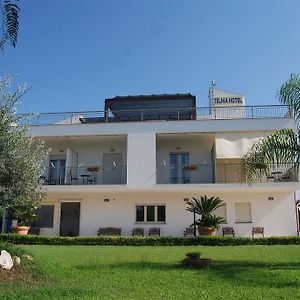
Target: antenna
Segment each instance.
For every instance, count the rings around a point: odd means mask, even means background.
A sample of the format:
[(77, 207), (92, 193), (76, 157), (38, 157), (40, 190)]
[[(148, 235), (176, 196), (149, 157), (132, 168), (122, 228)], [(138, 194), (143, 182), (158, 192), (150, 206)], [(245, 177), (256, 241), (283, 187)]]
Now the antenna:
[(212, 107), (213, 105), (214, 91), (215, 85), (216, 87), (217, 82), (216, 80), (212, 80), (211, 83), (211, 87), (209, 89), (209, 96), (208, 94), (209, 102), (209, 107)]

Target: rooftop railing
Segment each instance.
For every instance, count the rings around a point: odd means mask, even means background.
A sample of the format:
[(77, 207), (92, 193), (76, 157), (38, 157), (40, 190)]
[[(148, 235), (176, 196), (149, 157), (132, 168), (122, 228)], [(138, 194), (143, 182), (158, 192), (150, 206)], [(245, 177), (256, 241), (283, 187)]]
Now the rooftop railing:
[(222, 107), (212, 108), (208, 107), (188, 108), (168, 108), (146, 109), (129, 110), (99, 111), (71, 112), (51, 113), (42, 113), (20, 114), (17, 115), (17, 123), (21, 126), (27, 124), (31, 126), (42, 125), (63, 125), (78, 124), (101, 123), (132, 122), (159, 121), (199, 120), (207, 120), (216, 119), (220, 120), (225, 119), (249, 119), (272, 118), (294, 118), (294, 111), (289, 106), (283, 105), (269, 105), (267, 106), (242, 106), (237, 107), (233, 106), (229, 107)]

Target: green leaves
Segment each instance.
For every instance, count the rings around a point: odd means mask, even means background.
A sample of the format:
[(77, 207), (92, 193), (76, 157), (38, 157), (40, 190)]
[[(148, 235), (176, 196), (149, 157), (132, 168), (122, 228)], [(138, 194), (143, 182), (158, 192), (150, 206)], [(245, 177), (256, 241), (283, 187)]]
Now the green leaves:
[[(261, 176), (271, 172), (276, 169), (282, 171), (282, 172), (287, 171), (297, 172), (299, 168), (300, 158), (299, 135), (291, 129), (282, 129), (265, 138), (261, 139), (253, 145), (246, 155), (241, 159), (241, 181), (250, 183), (252, 182), (259, 181)], [(258, 166), (265, 166), (263, 168)]]
[(16, 46), (18, 36), (19, 22), (19, 14), (20, 10), (17, 4), (18, 0), (5, 0), (2, 9), (3, 26), (2, 33), (2, 38), (0, 42), (0, 48), (3, 50), (5, 43), (8, 43), (14, 47)]
[(218, 208), (224, 205), (222, 200), (218, 197), (211, 197), (209, 198), (205, 195), (200, 197), (200, 199), (193, 198), (193, 200), (188, 202), (187, 203), (188, 206), (186, 210), (190, 211), (191, 212), (196, 212), (196, 214), (203, 215), (208, 215), (210, 214)]
[(221, 223), (224, 222), (224, 218), (213, 215), (212, 214), (215, 210), (224, 205), (222, 200), (218, 197), (211, 197), (209, 198), (205, 195), (200, 197), (200, 199), (193, 198), (193, 200), (188, 202), (187, 203), (188, 207), (185, 209), (191, 212), (195, 212), (197, 214), (201, 216), (201, 219), (197, 221), (197, 225), (209, 227), (213, 227), (218, 228)]
[(298, 121), (300, 120), (300, 78), (298, 74), (291, 74), (289, 79), (283, 84), (279, 91), (279, 101), (283, 103), (283, 104), (290, 105), (293, 110), (294, 110), (295, 116)]
[(46, 152), (43, 147), (43, 143), (31, 137), (26, 137), (27, 127), (17, 127), (16, 106), (20, 97), (22, 96), (24, 89), (20, 88), (16, 91), (11, 93), (8, 89), (10, 85), (11, 77), (7, 76), (0, 79), (0, 171), (0, 205), (8, 207), (10, 212), (16, 216), (21, 220), (22, 216), (27, 217), (35, 212), (39, 202), (43, 196), (42, 190), (41, 169), (39, 166), (40, 162), (45, 158)]

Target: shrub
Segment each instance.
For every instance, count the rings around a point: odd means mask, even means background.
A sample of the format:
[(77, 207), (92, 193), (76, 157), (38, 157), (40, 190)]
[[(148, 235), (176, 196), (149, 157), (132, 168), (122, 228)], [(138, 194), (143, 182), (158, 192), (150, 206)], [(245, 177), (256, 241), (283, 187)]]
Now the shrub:
[(201, 253), (199, 252), (188, 252), (190, 253), (186, 253), (186, 257), (191, 260), (193, 260), (200, 259), (201, 255)]
[(219, 236), (205, 236), (173, 237), (128, 237), (124, 236), (120, 237), (87, 237), (83, 236), (79, 237), (42, 236), (30, 235), (0, 234), (0, 241), (16, 244), (41, 245), (99, 245), (122, 246), (194, 246), (198, 245), (211, 246), (228, 246), (251, 245), (300, 245), (300, 237), (296, 236), (290, 237), (274, 237), (258, 238), (234, 237), (236, 238)]

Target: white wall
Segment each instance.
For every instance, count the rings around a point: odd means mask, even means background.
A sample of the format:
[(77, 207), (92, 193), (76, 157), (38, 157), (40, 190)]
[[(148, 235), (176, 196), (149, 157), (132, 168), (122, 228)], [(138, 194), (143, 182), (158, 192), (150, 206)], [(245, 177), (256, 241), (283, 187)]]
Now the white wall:
[(262, 119), (248, 119), (214, 120), (173, 121), (134, 122), (107, 123), (94, 124), (60, 125), (38, 126), (32, 126), (27, 134), (38, 137), (69, 136), (84, 136), (107, 135), (116, 135), (132, 133), (170, 133), (203, 132), (228, 132), (237, 131), (241, 132), (250, 131), (275, 131), (284, 128), (291, 128), (296, 129), (296, 124), (294, 118), (273, 118), (269, 119), (266, 118)]
[[(48, 203), (63, 200), (81, 200), (80, 235), (90, 236), (96, 236), (99, 227), (122, 227), (122, 235), (131, 235), (132, 227), (144, 227), (147, 233), (149, 227), (160, 227), (163, 236), (181, 236), (185, 228), (193, 222), (193, 215), (185, 210), (186, 204), (182, 199), (187, 198), (195, 197), (206, 194), (200, 191), (196, 193), (170, 192), (137, 192), (115, 193), (111, 192), (93, 193), (70, 193), (62, 197), (57, 194), (52, 196), (48, 195), (44, 201)], [(265, 227), (265, 236), (296, 235), (296, 223), (294, 199), (292, 192), (286, 193), (256, 192), (249, 190), (249, 193), (233, 193), (229, 192), (210, 193), (206, 193), (209, 196), (218, 196), (225, 201), (227, 212), (227, 223), (223, 226), (232, 226), (236, 232), (236, 236), (251, 236), (251, 228), (255, 226), (260, 226)], [(135, 206), (141, 204), (166, 204), (166, 224), (135, 224)], [(250, 202), (252, 209), (252, 223), (240, 224), (235, 223), (235, 202)], [(104, 197), (111, 200), (107, 203), (103, 202)], [(274, 197), (273, 201), (267, 200), (270, 196)], [(59, 219), (56, 219), (55, 224), (59, 224)]]
[(129, 187), (142, 188), (154, 185), (156, 181), (156, 135), (153, 133), (134, 133), (128, 134), (127, 141), (128, 142), (127, 151), (128, 155), (127, 160), (128, 165), (127, 170), (127, 182)]

